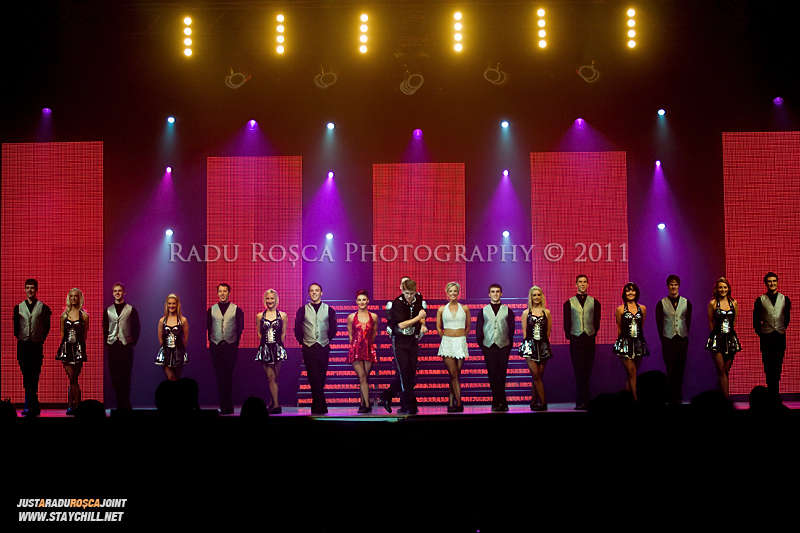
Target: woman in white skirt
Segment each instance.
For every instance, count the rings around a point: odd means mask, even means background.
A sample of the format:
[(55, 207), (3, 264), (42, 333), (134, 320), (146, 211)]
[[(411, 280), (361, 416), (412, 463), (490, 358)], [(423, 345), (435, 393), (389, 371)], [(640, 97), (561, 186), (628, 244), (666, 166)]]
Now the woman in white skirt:
[(460, 291), (460, 285), (455, 282), (451, 282), (446, 285), (446, 293), (449, 301), (447, 305), (440, 307), (437, 312), (437, 330), (441, 340), (438, 355), (442, 357), (449, 375), (450, 385), (448, 412), (463, 412), (463, 406), (461, 400), (460, 375), (463, 364), (468, 355), (466, 338), (470, 328), (471, 322), (470, 312), (468, 308), (457, 301)]

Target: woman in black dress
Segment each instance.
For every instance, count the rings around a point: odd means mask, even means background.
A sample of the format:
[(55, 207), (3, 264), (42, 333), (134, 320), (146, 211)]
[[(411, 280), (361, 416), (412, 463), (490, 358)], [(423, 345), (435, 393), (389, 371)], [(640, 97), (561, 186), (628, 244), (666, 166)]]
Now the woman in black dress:
[(287, 327), (287, 313), (276, 310), (279, 299), (277, 293), (274, 289), (268, 289), (263, 296), (265, 310), (257, 315), (257, 334), (261, 340), (257, 352), (256, 361), (260, 361), (267, 377), (271, 400), (268, 410), (269, 414), (279, 414), (283, 411), (279, 403), (279, 395), (278, 380), (282, 361), (286, 360), (287, 356), (284, 346)]
[(716, 281), (712, 299), (708, 305), (709, 326), (711, 330), (706, 346), (706, 350), (710, 351), (717, 371), (719, 386), (725, 397), (729, 398), (729, 383), (728, 376), (733, 363), (735, 353), (742, 350), (734, 328), (738, 314), (738, 302), (731, 297), (731, 287), (729, 282), (726, 278), (722, 277)]
[(643, 325), (647, 311), (645, 306), (639, 304), (640, 290), (636, 284), (629, 282), (623, 287), (622, 294), (623, 304), (616, 309), (615, 315), (618, 328), (618, 338), (614, 345), (614, 353), (618, 355), (626, 371), (626, 389), (632, 393), (635, 399), (637, 398), (636, 387), (638, 369), (644, 356), (649, 356), (649, 351), (643, 333)]
[(182, 314), (179, 297), (175, 294), (169, 294), (166, 298), (163, 317), (158, 320), (158, 340), (161, 347), (157, 355), (155, 363), (162, 366), (168, 381), (177, 381), (181, 376), (183, 365), (190, 363), (185, 347), (188, 340), (189, 329), (188, 322)]
[(80, 289), (74, 288), (68, 292), (65, 309), (61, 316), (60, 323), (60, 329), (62, 336), (62, 342), (57, 352), (56, 359), (61, 361), (69, 379), (68, 400), (68, 406), (67, 415), (74, 415), (75, 410), (81, 399), (81, 393), (78, 381), (83, 362), (86, 361), (86, 340), (89, 324), (89, 316), (84, 310), (84, 297)]
[(530, 408), (534, 411), (547, 411), (547, 405), (543, 381), (543, 376), (547, 359), (553, 356), (549, 339), (552, 328), (551, 314), (546, 305), (546, 300), (541, 289), (537, 286), (533, 286), (529, 291), (528, 302), (528, 307), (523, 313), (521, 319), (523, 335), (524, 339), (519, 348), (519, 355), (525, 358), (532, 377), (532, 397)]

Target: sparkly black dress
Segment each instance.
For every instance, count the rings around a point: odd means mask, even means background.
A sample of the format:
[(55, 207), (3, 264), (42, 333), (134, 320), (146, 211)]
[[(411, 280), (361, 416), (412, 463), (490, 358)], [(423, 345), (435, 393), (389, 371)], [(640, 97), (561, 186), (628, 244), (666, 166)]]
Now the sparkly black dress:
[(709, 336), (706, 346), (706, 350), (722, 354), (724, 361), (733, 360), (735, 353), (741, 351), (741, 347), (737, 336), (733, 327), (735, 316), (735, 312), (733, 308), (726, 311), (721, 309), (719, 300), (717, 300), (716, 309), (714, 316), (714, 327)]
[(156, 365), (174, 367), (189, 363), (189, 357), (184, 344), (182, 324), (179, 319), (177, 324), (173, 326), (168, 326), (165, 319), (163, 326), (163, 342), (161, 347), (158, 352), (155, 362)]
[(81, 363), (86, 361), (86, 354), (85, 339), (86, 335), (85, 326), (82, 313), (77, 321), (73, 321), (66, 319), (64, 323), (64, 334), (55, 359), (67, 364), (74, 364)]
[(622, 358), (633, 359), (645, 356), (649, 356), (649, 350), (644, 339), (642, 327), (643, 319), (643, 314), (638, 303), (636, 305), (637, 310), (635, 314), (631, 313), (625, 304), (625, 311), (622, 315), (621, 320), (621, 332), (614, 345), (614, 353)]
[(266, 311), (262, 315), (262, 319), (260, 325), (261, 337), (261, 341), (257, 351), (255, 360), (267, 364), (273, 364), (287, 359), (287, 355), (281, 339), (283, 324), (280, 313), (276, 309), (276, 317), (273, 321), (266, 318)]
[(552, 356), (552, 352), (550, 342), (547, 336), (547, 317), (544, 313), (540, 316), (536, 316), (529, 312), (526, 337), (520, 345), (519, 352), (520, 356), (537, 362), (541, 362)]

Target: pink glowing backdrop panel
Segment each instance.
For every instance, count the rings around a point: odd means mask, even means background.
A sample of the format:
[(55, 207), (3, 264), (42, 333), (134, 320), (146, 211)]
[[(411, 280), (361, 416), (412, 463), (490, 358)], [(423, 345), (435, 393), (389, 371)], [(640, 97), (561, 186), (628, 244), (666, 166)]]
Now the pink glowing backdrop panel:
[[(726, 277), (730, 280), (732, 296), (739, 302), (740, 315), (735, 326), (743, 349), (736, 356), (730, 375), (730, 392), (746, 394), (756, 385), (766, 385), (758, 338), (753, 329), (751, 316), (755, 299), (766, 291), (762, 279), (769, 270), (779, 275), (779, 290), (792, 299), (796, 310), (800, 299), (795, 290), (800, 280), (800, 225), (800, 132), (769, 132), (765, 133), (723, 133), (723, 159)], [(800, 335), (795, 319), (787, 329), (787, 350), (780, 387), (782, 393), (800, 393), (800, 362), (797, 358)]]
[[(245, 328), (240, 347), (256, 347), (259, 341), (256, 329), (256, 314), (264, 310), (263, 293), (270, 288), (276, 289), (279, 297), (278, 308), (288, 314), (287, 346), (296, 346), (292, 331), (294, 315), (303, 300), (302, 263), (295, 260), (302, 248), (302, 158), (298, 156), (281, 156), (277, 157), (210, 157), (207, 161), (207, 244), (219, 248), (219, 260), (207, 263), (207, 305), (211, 306), (219, 301), (216, 290), (217, 285), (224, 282), (231, 285), (231, 301), (243, 308), (245, 315)], [(209, 253), (216, 254), (216, 250), (212, 249)]]
[(625, 152), (544, 152), (531, 154), (531, 201), (533, 282), (542, 288), (554, 319), (552, 343), (564, 344), (562, 307), (565, 300), (575, 294), (575, 277), (580, 274), (587, 274), (589, 281), (589, 293), (602, 304), (601, 327), (596, 339), (598, 343), (611, 344), (617, 337), (614, 310), (621, 302), (621, 288), (629, 281), (628, 270), (627, 171)]
[(374, 299), (394, 299), (399, 293), (399, 279), (406, 274), (417, 282), (419, 291), (427, 298), (444, 298), (445, 285), (452, 280), (461, 283), (461, 298), (467, 297), (465, 260), (456, 260), (455, 253), (463, 250), (465, 242), (465, 192), (463, 163), (416, 163), (412, 164), (373, 164), (373, 242), (375, 251), (373, 267)]
[(44, 361), (39, 386), (39, 398), (42, 403), (67, 403), (67, 379), (61, 364), (54, 359), (60, 342), (59, 319), (65, 307), (67, 292), (74, 286), (82, 290), (90, 318), (87, 342), (87, 361), (83, 366), (80, 378), (83, 399), (103, 400), (103, 341), (102, 336), (103, 288), (103, 142), (73, 143), (2, 144), (2, 294), (0, 306), (2, 337), (2, 396), (16, 402), (24, 401), (22, 378), (16, 359), (16, 342), (12, 327), (13, 307), (25, 299), (24, 283), (27, 278), (37, 278), (39, 286), (38, 298), (52, 309), (51, 331), (44, 345)]

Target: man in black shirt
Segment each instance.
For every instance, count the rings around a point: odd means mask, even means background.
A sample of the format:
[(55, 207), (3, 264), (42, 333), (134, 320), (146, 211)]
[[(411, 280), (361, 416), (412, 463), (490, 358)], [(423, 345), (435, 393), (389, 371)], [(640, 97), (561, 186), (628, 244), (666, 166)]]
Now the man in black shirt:
[(670, 392), (669, 404), (679, 406), (682, 402), (682, 387), (689, 343), (688, 336), (690, 330), (692, 314), (692, 306), (690, 301), (679, 295), (680, 279), (677, 275), (670, 275), (667, 279), (668, 296), (662, 299), (656, 307), (656, 322), (662, 346), (662, 355), (664, 360)]
[(215, 372), (217, 382), (220, 405), (220, 413), (224, 415), (233, 414), (234, 410), (232, 399), (232, 387), (233, 375), (237, 358), (239, 342), (244, 329), (244, 311), (230, 301), (230, 284), (222, 283), (217, 286), (219, 302), (210, 307), (207, 312), (207, 328), (209, 343), (209, 353)]
[(789, 325), (791, 304), (790, 299), (778, 291), (778, 276), (773, 272), (768, 272), (764, 277), (764, 282), (767, 288), (767, 292), (755, 301), (753, 315), (753, 327), (760, 340), (760, 350), (768, 389), (775, 394), (779, 394), (779, 385), (786, 348), (786, 329)]
[(13, 314), (14, 334), (17, 339), (17, 358), (23, 377), (23, 387), (25, 391), (25, 407), (22, 414), (26, 416), (36, 416), (41, 413), (38, 396), (38, 386), (43, 360), (43, 345), (50, 331), (51, 313), (50, 308), (37, 299), (38, 283), (36, 279), (26, 279), (25, 284), (26, 300), (14, 307)]
[(492, 411), (508, 411), (505, 387), (509, 357), (513, 346), (513, 339), (515, 331), (515, 316), (513, 311), (505, 305), (501, 304), (502, 288), (499, 284), (492, 284), (489, 288), (490, 304), (485, 306), (481, 312), (477, 314), (476, 325), (476, 340), (483, 353), (487, 370), (488, 377), (492, 391)]
[(294, 330), (295, 337), (302, 348), (303, 359), (312, 396), (311, 414), (324, 414), (328, 412), (324, 391), (329, 363), (330, 343), (336, 335), (337, 327), (335, 310), (322, 301), (322, 287), (316, 283), (312, 283), (309, 287), (310, 302), (299, 309), (296, 314)]
[(565, 336), (570, 342), (570, 357), (574, 368), (576, 385), (576, 410), (584, 410), (588, 408), (588, 404), (591, 399), (589, 384), (596, 353), (595, 339), (600, 326), (601, 309), (600, 303), (587, 294), (588, 286), (588, 277), (583, 274), (576, 276), (577, 294), (565, 302), (563, 308), (563, 319)]
[(391, 400), (400, 391), (401, 397), (400, 414), (416, 414), (418, 410), (417, 403), (414, 391), (418, 358), (418, 336), (425, 323), (427, 305), (417, 293), (417, 283), (410, 279), (405, 279), (402, 283), (403, 293), (387, 305), (387, 325), (391, 330), (392, 346), (396, 368), (396, 378), (378, 399), (378, 403), (391, 413)]

